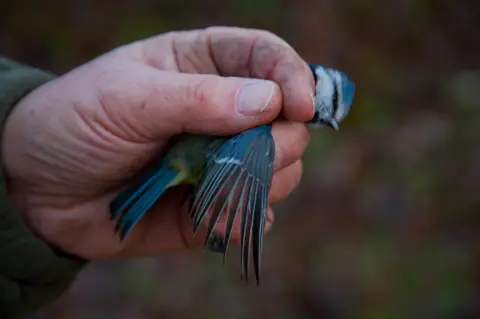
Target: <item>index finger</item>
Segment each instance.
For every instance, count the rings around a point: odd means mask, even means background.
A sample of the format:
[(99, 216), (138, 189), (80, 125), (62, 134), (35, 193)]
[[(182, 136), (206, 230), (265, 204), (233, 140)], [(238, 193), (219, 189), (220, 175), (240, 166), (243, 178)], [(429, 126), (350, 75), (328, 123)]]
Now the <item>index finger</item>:
[(168, 64), (171, 68), (175, 63), (176, 70), (181, 72), (196, 73), (217, 73), (223, 76), (248, 77), (254, 78), (267, 79), (278, 83), (282, 91), (284, 104), (282, 113), (285, 118), (291, 121), (309, 121), (314, 115), (314, 104), (312, 98), (314, 91), (314, 81), (313, 76), (307, 64), (289, 44), (279, 37), (267, 31), (232, 27), (211, 27), (206, 29), (182, 32), (174, 32), (163, 37), (155, 37), (144, 41), (145, 48), (143, 51), (152, 65), (165, 67), (165, 62), (158, 59), (165, 59), (166, 45), (172, 46), (170, 51), (174, 56)]

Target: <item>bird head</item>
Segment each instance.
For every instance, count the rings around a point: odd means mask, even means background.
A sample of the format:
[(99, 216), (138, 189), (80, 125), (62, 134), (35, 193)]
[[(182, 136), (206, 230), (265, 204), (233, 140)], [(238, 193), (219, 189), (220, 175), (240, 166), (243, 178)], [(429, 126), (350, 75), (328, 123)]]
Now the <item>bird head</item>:
[(338, 131), (340, 122), (348, 115), (355, 93), (355, 85), (343, 72), (325, 67), (321, 65), (309, 64), (315, 79), (316, 86), (315, 93), (315, 113), (313, 119), (306, 123), (314, 128), (324, 126), (328, 126)]

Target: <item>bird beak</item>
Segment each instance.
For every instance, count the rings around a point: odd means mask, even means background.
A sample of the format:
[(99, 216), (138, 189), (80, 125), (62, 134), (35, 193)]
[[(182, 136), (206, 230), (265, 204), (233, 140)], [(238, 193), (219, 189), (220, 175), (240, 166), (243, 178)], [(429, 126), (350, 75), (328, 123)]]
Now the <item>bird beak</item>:
[(332, 128), (336, 131), (339, 131), (339, 126), (338, 122), (334, 119), (330, 119), (327, 123), (328, 126)]

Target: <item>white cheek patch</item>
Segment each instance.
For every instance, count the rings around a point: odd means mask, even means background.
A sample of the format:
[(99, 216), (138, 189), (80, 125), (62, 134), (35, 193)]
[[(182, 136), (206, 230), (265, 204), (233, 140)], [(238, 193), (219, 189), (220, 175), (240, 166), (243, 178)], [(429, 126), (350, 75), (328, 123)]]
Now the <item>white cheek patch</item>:
[(316, 90), (315, 99), (315, 106), (316, 112), (318, 112), (321, 118), (329, 117), (330, 114), (325, 114), (332, 111), (334, 106), (332, 104), (332, 97), (334, 93), (335, 89), (334, 84), (331, 78), (330, 74), (327, 73), (326, 69), (322, 68), (316, 68), (315, 72), (317, 76)]
[(331, 71), (337, 91), (337, 105), (333, 106), (335, 110), (334, 117), (339, 123), (343, 118), (345, 113), (345, 106), (343, 102), (343, 95), (342, 80), (341, 75), (340, 73), (333, 70)]

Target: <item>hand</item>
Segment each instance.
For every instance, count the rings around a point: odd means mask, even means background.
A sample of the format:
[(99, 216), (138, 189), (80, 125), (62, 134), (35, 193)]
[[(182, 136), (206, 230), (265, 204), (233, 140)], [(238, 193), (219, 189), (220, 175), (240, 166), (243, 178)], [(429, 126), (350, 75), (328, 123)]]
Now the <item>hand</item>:
[[(308, 142), (309, 132), (303, 123), (313, 116), (314, 80), (306, 64), (288, 44), (273, 34), (263, 31), (235, 28), (216, 27), (203, 30), (168, 33), (120, 47), (36, 89), (19, 103), (7, 120), (3, 137), (3, 160), (12, 202), (32, 230), (48, 243), (65, 251), (87, 259), (102, 259), (157, 254), (164, 251), (197, 247), (205, 239), (200, 235), (192, 236), (192, 226), (187, 207), (182, 204), (184, 188), (170, 190), (141, 221), (122, 243), (113, 231), (115, 223), (109, 217), (109, 202), (145, 164), (161, 153), (172, 136), (184, 132), (217, 135), (233, 134), (272, 121), (281, 114), (284, 119), (276, 121), (273, 127), (276, 149), (275, 173), (269, 199), (270, 204), (284, 199), (300, 181), (302, 167), (300, 158)], [(267, 230), (271, 227), (273, 212), (269, 208)], [(232, 239), (238, 242), (238, 230)]]

